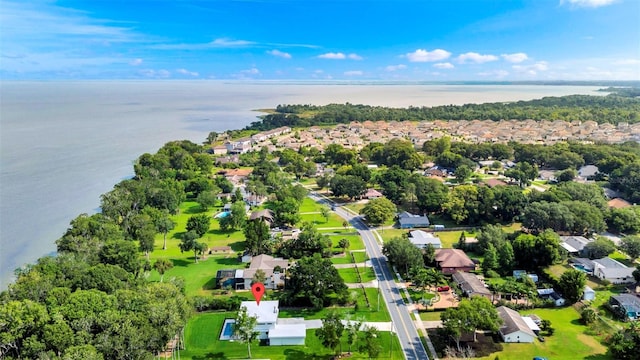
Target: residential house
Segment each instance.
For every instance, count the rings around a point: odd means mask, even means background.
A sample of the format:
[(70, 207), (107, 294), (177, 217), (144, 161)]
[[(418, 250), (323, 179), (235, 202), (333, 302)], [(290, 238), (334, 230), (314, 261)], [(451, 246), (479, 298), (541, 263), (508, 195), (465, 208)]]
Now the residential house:
[(630, 294), (621, 294), (619, 295), (615, 295), (610, 297), (608, 305), (613, 311), (617, 315), (621, 318), (627, 320), (640, 320), (640, 297)]
[(489, 179), (483, 180), (483, 183), (489, 187), (492, 188), (498, 186), (504, 186), (508, 185), (507, 183), (501, 180), (493, 178), (491, 178)]
[(369, 188), (363, 197), (367, 199), (375, 199), (383, 197), (383, 194), (375, 189)]
[(597, 166), (593, 165), (586, 165), (578, 169), (578, 178), (583, 180), (587, 180), (592, 178), (597, 174), (599, 170)]
[(306, 326), (302, 320), (298, 319), (291, 321), (293, 319), (281, 319), (282, 321), (278, 320), (279, 312), (279, 301), (268, 301), (264, 300), (259, 304), (255, 301), (243, 301), (240, 305), (241, 308), (246, 308), (248, 316), (257, 317), (257, 324), (254, 329), (258, 334), (258, 338), (262, 340), (268, 340), (270, 346), (291, 345), (304, 345), (306, 336)]
[(535, 333), (529, 326), (518, 312), (505, 306), (501, 306), (497, 308), (498, 314), (503, 321), (503, 325), (500, 327), (499, 332), (502, 338), (505, 343), (533, 343), (536, 337)]
[(240, 154), (245, 153), (251, 150), (252, 140), (249, 136), (244, 138), (242, 138), (235, 140), (226, 142), (225, 147), (227, 148), (227, 152), (231, 154)]
[(453, 279), (467, 297), (476, 296), (482, 296), (492, 300), (492, 294), (490, 290), (480, 280), (475, 274), (464, 272), (457, 272), (452, 275)]
[(630, 207), (632, 206), (632, 204), (625, 200), (621, 198), (613, 198), (607, 202), (608, 207), (611, 208), (617, 208), (615, 209)]
[(552, 288), (547, 288), (545, 289), (537, 289), (537, 292), (540, 298), (547, 300), (551, 300), (553, 301), (555, 306), (557, 307), (562, 306), (566, 303), (565, 299)]
[(460, 271), (463, 272), (469, 272), (475, 270), (475, 264), (465, 253), (465, 252), (459, 249), (445, 249), (435, 249), (435, 260), (438, 266), (444, 274), (453, 274)]
[(255, 211), (250, 214), (249, 219), (250, 220), (261, 219), (266, 222), (270, 227), (274, 220), (274, 215), (272, 211), (268, 209), (262, 209), (264, 210)]
[(429, 220), (427, 216), (415, 215), (405, 211), (398, 215), (399, 222), (400, 228), (405, 229), (413, 228), (428, 227), (430, 224)]
[(613, 284), (622, 284), (635, 282), (633, 275), (635, 268), (627, 266), (615, 260), (608, 257), (592, 260), (584, 258), (575, 258), (571, 260), (573, 267), (581, 270), (602, 280), (606, 280)]
[(222, 155), (227, 154), (227, 152), (228, 150), (226, 146), (222, 145), (217, 145), (219, 146), (214, 146), (212, 147), (212, 151), (214, 155)]
[(561, 241), (560, 245), (569, 255), (576, 256), (583, 256), (584, 254), (583, 250), (586, 245), (595, 240), (593, 239), (588, 239), (582, 236), (560, 236)]
[(432, 245), (436, 249), (442, 248), (441, 240), (436, 236), (432, 233), (426, 232), (422, 230), (414, 230), (409, 233), (409, 239), (412, 244), (421, 249), (428, 245)]
[(289, 261), (281, 258), (275, 258), (265, 254), (251, 257), (251, 261), (248, 269), (242, 269), (236, 270), (236, 286), (240, 289), (249, 289), (255, 275), (258, 270), (262, 270), (264, 272), (266, 279), (263, 284), (264, 284), (266, 289), (275, 289), (283, 287), (285, 283), (285, 273), (289, 266)]

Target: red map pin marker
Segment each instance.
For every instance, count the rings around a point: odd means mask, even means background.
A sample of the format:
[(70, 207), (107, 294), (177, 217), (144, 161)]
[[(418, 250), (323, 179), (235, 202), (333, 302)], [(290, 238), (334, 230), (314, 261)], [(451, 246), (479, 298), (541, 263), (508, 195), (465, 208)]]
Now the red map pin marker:
[(265, 288), (263, 284), (259, 282), (253, 284), (251, 288), (252, 292), (253, 295), (258, 305), (259, 305), (261, 299), (264, 294), (265, 290)]

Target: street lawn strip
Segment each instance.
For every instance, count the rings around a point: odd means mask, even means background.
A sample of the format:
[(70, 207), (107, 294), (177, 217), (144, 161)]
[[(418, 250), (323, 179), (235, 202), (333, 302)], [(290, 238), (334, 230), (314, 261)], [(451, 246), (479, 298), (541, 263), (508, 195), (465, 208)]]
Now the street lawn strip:
[(552, 336), (545, 336), (545, 343), (535, 340), (532, 344), (524, 343), (503, 343), (503, 350), (480, 359), (493, 360), (496, 356), (501, 359), (514, 360), (529, 359), (535, 356), (542, 356), (551, 359), (567, 359), (584, 358), (601, 360), (612, 359), (607, 353), (606, 347), (595, 337), (585, 334), (587, 327), (581, 324), (580, 315), (571, 307), (554, 309), (536, 309), (524, 311), (521, 315), (536, 314), (542, 319), (551, 320), (551, 326), (556, 330)]
[(329, 259), (331, 260), (331, 261), (333, 265), (340, 264), (352, 264), (353, 262), (351, 258), (350, 252), (347, 251), (346, 253), (342, 253), (335, 255)]
[(343, 224), (344, 220), (334, 212), (330, 212), (327, 220), (320, 213), (306, 214), (301, 214), (300, 217), (301, 219), (300, 224), (305, 222), (309, 222), (315, 225), (318, 229), (327, 228), (331, 228), (344, 229)]
[(345, 268), (337, 269), (340, 276), (341, 276), (345, 283), (360, 283), (358, 276), (354, 267), (348, 267), (350, 268)]
[[(205, 260), (200, 260), (196, 265), (193, 261), (193, 253), (189, 259), (169, 259), (173, 262), (174, 267), (166, 271), (163, 280), (167, 281), (173, 277), (179, 277), (185, 280), (185, 292), (187, 296), (205, 295), (211, 294), (215, 286), (215, 277), (218, 270), (227, 269), (236, 269), (245, 268), (245, 264), (240, 263), (235, 256), (226, 257), (220, 256), (210, 256)], [(160, 275), (153, 269), (147, 281), (160, 281)]]
[(370, 259), (369, 258), (366, 252), (362, 251), (354, 251), (350, 254), (355, 258), (355, 262), (357, 263), (361, 263), (366, 261)]
[(342, 238), (346, 238), (349, 242), (349, 246), (348, 250), (364, 250), (365, 248), (363, 241), (359, 235), (348, 235), (346, 234), (328, 235), (332, 242), (332, 247), (335, 249), (333, 250), (342, 252), (342, 248), (337, 245)]
[[(235, 319), (235, 312), (210, 312), (198, 314), (191, 318), (185, 329), (185, 350), (180, 351), (180, 359), (245, 359), (247, 355), (247, 345), (236, 341), (222, 341), (218, 339), (225, 319)], [(304, 360), (331, 360), (335, 354), (332, 350), (325, 348), (315, 334), (315, 329), (309, 329), (306, 333), (305, 346), (260, 346), (257, 341), (251, 345), (252, 357), (258, 359), (287, 360), (297, 359)], [(380, 331), (380, 344), (384, 350), (380, 354), (379, 359), (400, 359), (404, 357), (397, 337), (387, 331)], [(368, 359), (365, 354), (357, 352), (357, 344), (353, 349), (352, 359)], [(341, 343), (342, 352), (347, 352), (349, 348), (346, 334), (342, 334)]]
[(423, 311), (419, 312), (420, 317), (422, 321), (440, 321), (441, 319), (441, 315), (442, 311), (435, 311), (431, 310), (433, 311)]
[(345, 207), (353, 211), (354, 213), (359, 214), (362, 209), (366, 204), (363, 202), (354, 202), (352, 203), (351, 203), (343, 205), (343, 207)]

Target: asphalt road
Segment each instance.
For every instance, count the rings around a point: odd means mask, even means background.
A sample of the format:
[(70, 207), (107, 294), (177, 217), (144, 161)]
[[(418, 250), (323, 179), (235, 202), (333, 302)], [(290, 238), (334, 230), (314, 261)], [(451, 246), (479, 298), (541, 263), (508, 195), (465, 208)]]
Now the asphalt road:
[[(403, 350), (405, 359), (410, 360), (428, 360), (429, 356), (422, 343), (409, 311), (400, 293), (401, 290), (394, 280), (391, 272), (386, 264), (386, 260), (382, 253), (381, 248), (373, 233), (365, 223), (357, 216), (337, 206), (334, 211), (343, 218), (349, 221), (360, 234), (364, 242), (367, 254), (371, 260), (374, 271), (379, 282), (380, 290), (391, 316), (394, 332), (397, 333), (400, 344)], [(309, 196), (319, 202), (330, 205), (329, 201), (314, 194)]]

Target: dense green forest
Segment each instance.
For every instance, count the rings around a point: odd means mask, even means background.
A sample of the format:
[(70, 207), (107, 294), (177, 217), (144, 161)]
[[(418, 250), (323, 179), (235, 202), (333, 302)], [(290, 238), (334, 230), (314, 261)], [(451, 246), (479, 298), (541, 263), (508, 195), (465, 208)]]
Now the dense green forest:
[(391, 108), (357, 104), (330, 104), (325, 106), (305, 105), (278, 105), (274, 113), (263, 116), (261, 121), (254, 122), (246, 128), (253, 130), (267, 130), (282, 126), (303, 127), (315, 125), (327, 125), (357, 121), (375, 120), (398, 121), (427, 120), (494, 120), (512, 119), (523, 120), (527, 119), (540, 120), (591, 121), (616, 124), (622, 122), (635, 123), (640, 121), (640, 99), (629, 96), (630, 91), (624, 90), (624, 95), (612, 94), (605, 96), (573, 95), (560, 97), (545, 97), (541, 99), (508, 103), (496, 103), (452, 105), (425, 107)]

